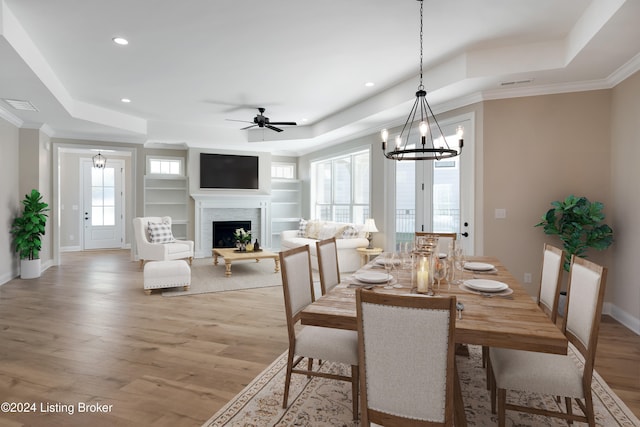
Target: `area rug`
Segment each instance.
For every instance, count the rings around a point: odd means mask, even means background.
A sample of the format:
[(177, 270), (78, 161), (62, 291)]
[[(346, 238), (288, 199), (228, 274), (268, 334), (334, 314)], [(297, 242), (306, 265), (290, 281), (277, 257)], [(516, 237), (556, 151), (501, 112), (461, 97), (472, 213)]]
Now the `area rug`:
[(163, 290), (162, 295), (166, 297), (181, 296), (248, 289), (276, 286), (282, 286), (281, 273), (276, 273), (274, 259), (263, 259), (258, 262), (254, 260), (238, 261), (232, 264), (231, 277), (226, 277), (224, 260), (220, 259), (219, 264), (214, 266), (212, 258), (201, 258), (193, 260), (191, 268), (191, 286), (186, 292), (179, 288)]
[[(318, 426), (359, 426), (352, 420), (350, 383), (320, 378), (308, 379), (301, 375), (292, 375), (288, 410), (282, 409), (282, 403), (286, 362), (286, 351), (233, 399), (205, 423), (202, 427), (237, 426)], [(476, 346), (470, 346), (470, 357), (456, 356), (463, 392), (467, 422), (469, 426), (482, 426), (497, 425), (497, 416), (491, 414), (489, 396), (485, 383), (485, 372), (481, 365), (481, 348)], [(640, 422), (595, 371), (592, 385), (597, 426), (640, 426)], [(507, 411), (507, 426), (567, 426), (563, 420)], [(553, 398), (535, 394), (520, 394), (509, 393), (510, 400), (555, 410), (559, 407)], [(348, 374), (348, 368), (326, 362), (322, 368), (335, 373)], [(571, 354), (578, 363), (582, 363), (571, 349)], [(400, 351), (397, 357), (403, 358)], [(585, 425), (580, 422), (573, 425)]]

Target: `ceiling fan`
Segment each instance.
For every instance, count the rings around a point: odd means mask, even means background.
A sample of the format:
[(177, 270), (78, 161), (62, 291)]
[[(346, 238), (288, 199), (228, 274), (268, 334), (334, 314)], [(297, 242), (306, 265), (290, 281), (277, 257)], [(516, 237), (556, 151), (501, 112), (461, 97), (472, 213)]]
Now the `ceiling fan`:
[(271, 122), (268, 117), (264, 116), (265, 108), (258, 108), (259, 114), (254, 117), (253, 121), (244, 121), (242, 120), (226, 119), (230, 121), (235, 121), (247, 123), (252, 123), (251, 125), (243, 128), (241, 130), (249, 129), (254, 127), (267, 128), (273, 130), (277, 132), (281, 132), (284, 130), (272, 125), (297, 125), (297, 122)]

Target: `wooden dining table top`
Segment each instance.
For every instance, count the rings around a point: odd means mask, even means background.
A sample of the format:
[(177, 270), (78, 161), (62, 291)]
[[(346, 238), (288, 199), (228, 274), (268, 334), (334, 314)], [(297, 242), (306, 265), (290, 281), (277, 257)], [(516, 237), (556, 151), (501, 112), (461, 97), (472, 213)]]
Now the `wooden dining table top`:
[[(469, 257), (469, 261), (488, 263), (495, 265), (495, 270), (490, 273), (464, 271), (464, 280), (475, 278), (490, 279), (505, 283), (514, 291), (509, 297), (495, 296), (489, 297), (470, 292), (454, 284), (449, 285), (443, 282), (436, 296), (454, 296), (465, 305), (461, 319), (456, 318), (455, 336), (456, 342), (461, 343), (560, 354), (567, 354), (567, 339), (558, 327), (554, 325), (520, 283), (500, 262), (496, 257)], [(309, 305), (301, 313), (301, 324), (352, 330), (356, 330), (356, 317), (355, 288), (349, 286), (349, 281), (346, 276), (344, 281)], [(375, 287), (374, 291), (398, 294), (412, 294), (410, 272), (400, 270), (398, 280), (403, 288), (383, 289), (384, 285)], [(363, 268), (377, 268), (373, 260)], [(415, 297), (427, 297), (421, 295)]]

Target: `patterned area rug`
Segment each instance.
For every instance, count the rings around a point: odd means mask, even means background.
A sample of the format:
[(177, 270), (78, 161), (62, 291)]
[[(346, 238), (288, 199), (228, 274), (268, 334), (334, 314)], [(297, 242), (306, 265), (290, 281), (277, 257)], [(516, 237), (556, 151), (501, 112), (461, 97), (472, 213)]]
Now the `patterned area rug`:
[[(302, 375), (293, 375), (289, 399), (289, 409), (282, 410), (282, 402), (286, 362), (286, 352), (255, 379), (248, 386), (204, 424), (203, 427), (227, 426), (328, 426), (359, 426), (352, 420), (350, 383), (319, 378), (308, 380)], [(481, 347), (470, 346), (470, 357), (458, 356), (457, 360), (462, 386), (468, 426), (480, 426), (497, 425), (497, 416), (491, 414), (489, 396), (485, 386), (485, 372), (481, 365)], [(592, 384), (597, 422), (598, 426), (640, 426), (640, 422), (596, 372)], [(558, 419), (507, 411), (507, 426), (566, 426), (565, 422)], [(509, 400), (552, 409), (559, 408), (553, 398), (535, 394), (516, 395), (510, 392)], [(324, 370), (336, 372), (344, 369), (339, 365), (325, 363)], [(572, 356), (580, 363), (575, 353), (571, 351)]]
[(258, 262), (251, 260), (239, 261), (232, 263), (231, 276), (226, 278), (224, 259), (219, 259), (219, 265), (213, 265), (213, 258), (194, 259), (191, 268), (191, 285), (188, 291), (184, 291), (180, 288), (163, 290), (162, 295), (166, 297), (191, 295), (217, 292), (276, 286), (282, 286), (281, 273), (275, 273), (275, 261), (271, 259), (263, 259)]

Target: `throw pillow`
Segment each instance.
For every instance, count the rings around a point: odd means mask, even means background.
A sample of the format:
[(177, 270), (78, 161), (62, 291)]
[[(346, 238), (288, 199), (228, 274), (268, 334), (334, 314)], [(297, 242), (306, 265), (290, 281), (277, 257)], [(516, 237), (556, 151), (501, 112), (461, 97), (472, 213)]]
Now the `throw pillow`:
[(355, 225), (351, 224), (350, 224), (345, 227), (342, 236), (343, 239), (350, 239), (357, 238), (359, 234), (359, 230), (358, 229)]
[(328, 239), (335, 236), (337, 227), (338, 226), (334, 225), (324, 224), (321, 228), (318, 234), (318, 239), (321, 240)]
[(171, 225), (167, 223), (148, 223), (148, 231), (151, 243), (170, 243), (176, 241), (172, 234)]
[(308, 221), (304, 219), (301, 218), (299, 223), (298, 236), (299, 237), (305, 237), (307, 225)]
[(318, 239), (319, 234), (323, 223), (319, 221), (315, 220), (312, 220), (307, 223), (305, 238), (309, 238), (314, 239)]

